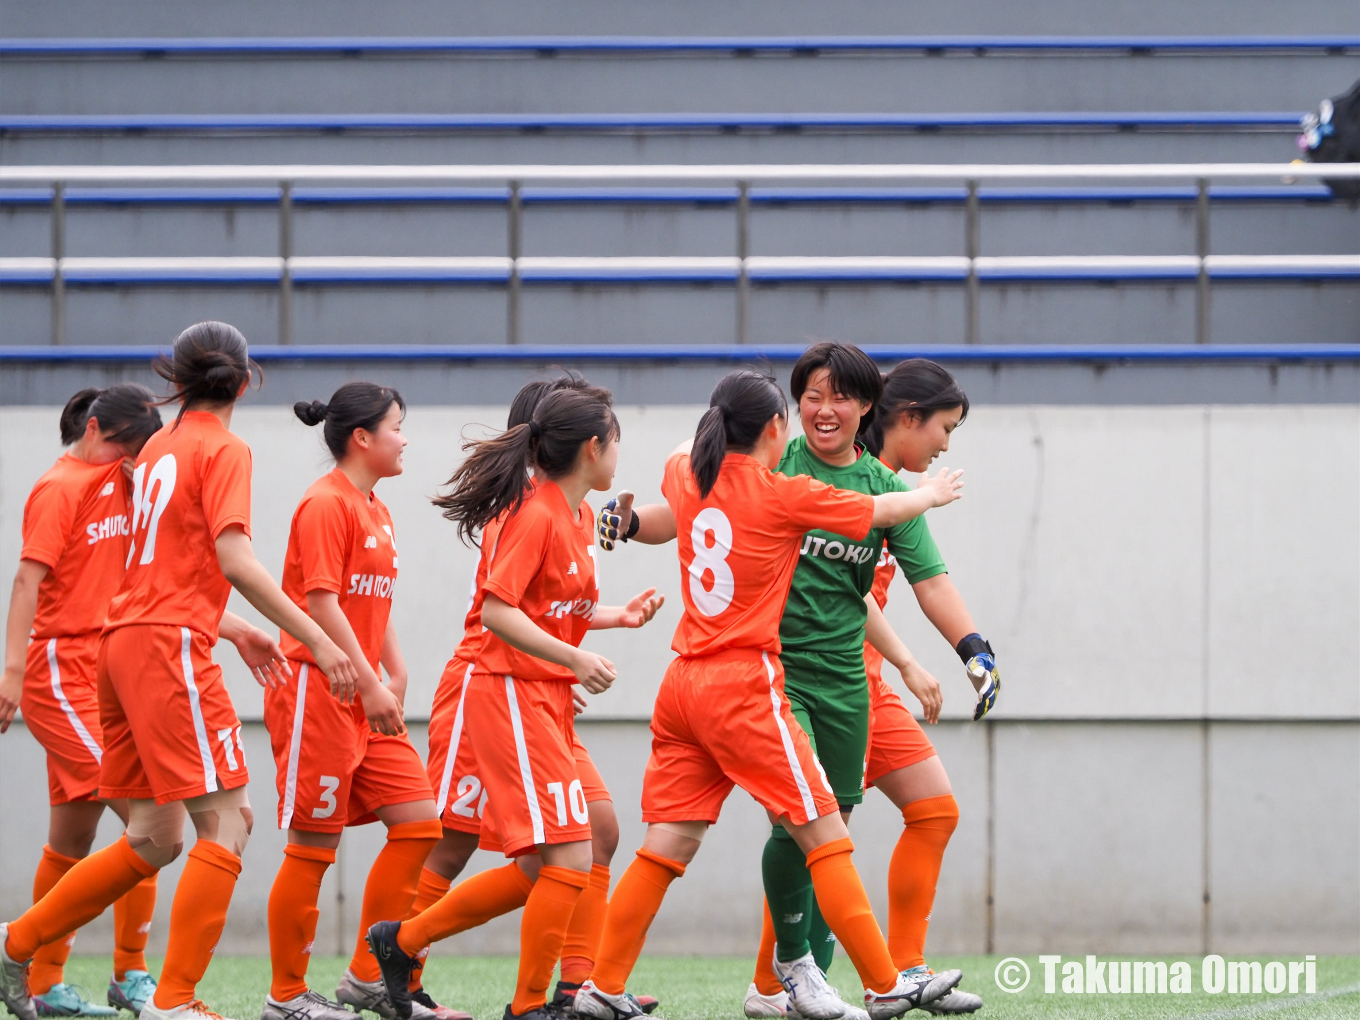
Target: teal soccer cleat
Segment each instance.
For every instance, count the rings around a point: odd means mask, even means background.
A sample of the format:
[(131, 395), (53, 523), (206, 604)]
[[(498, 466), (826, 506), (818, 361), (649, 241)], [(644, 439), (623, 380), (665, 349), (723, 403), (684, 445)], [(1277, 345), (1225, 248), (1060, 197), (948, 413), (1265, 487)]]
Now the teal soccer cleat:
[(140, 1016), (142, 1009), (152, 998), (156, 990), (157, 982), (148, 972), (139, 970), (128, 970), (121, 982), (111, 978), (107, 994), (108, 1005), (130, 1011), (136, 1016)]
[(38, 1017), (109, 1017), (116, 1016), (118, 1011), (107, 1006), (98, 1005), (90, 1001), (82, 989), (75, 985), (66, 983), (59, 983), (52, 986), (47, 992), (32, 997)]

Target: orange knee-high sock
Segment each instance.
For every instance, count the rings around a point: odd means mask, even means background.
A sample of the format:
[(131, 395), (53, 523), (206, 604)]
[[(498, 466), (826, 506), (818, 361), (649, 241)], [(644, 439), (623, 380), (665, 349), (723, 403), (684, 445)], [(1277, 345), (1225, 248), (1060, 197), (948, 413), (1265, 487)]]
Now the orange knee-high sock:
[(888, 946), (896, 967), (902, 970), (924, 965), (924, 947), (944, 851), (959, 820), (958, 804), (952, 794), (911, 801), (902, 810), (905, 826), (891, 858), (888, 877), (889, 902), (888, 925)]
[(774, 972), (773, 963), (776, 941), (776, 936), (767, 902), (764, 902), (761, 940), (755, 972), (753, 980), (759, 992), (763, 995), (775, 995), (784, 990), (782, 984)]
[(163, 1010), (175, 1008), (195, 999), (196, 987), (206, 971), (223, 930), (230, 902), (241, 867), (241, 859), (222, 845), (199, 839), (189, 853), (172, 901), (167, 950), (154, 1000), (156, 1007)]
[(595, 968), (591, 977), (598, 988), (609, 994), (623, 994), (627, 981), (645, 943), (648, 930), (663, 900), (670, 883), (684, 874), (686, 865), (639, 848), (634, 860), (619, 881), (609, 902)]
[[(70, 954), (75, 935), (73, 931), (64, 937), (40, 947), (34, 953), (29, 977), (31, 993), (36, 996), (46, 993), (54, 985), (62, 982), (65, 964)], [(34, 877), (33, 890), (33, 903), (37, 904), (79, 860), (58, 853), (45, 845)]]
[(609, 867), (597, 863), (592, 866), (588, 885), (578, 899), (567, 930), (561, 956), (560, 979), (571, 984), (579, 984), (590, 976), (599, 947), (607, 907), (610, 879)]
[(396, 824), (388, 828), (386, 844), (373, 863), (366, 882), (356, 945), (349, 968), (359, 980), (370, 982), (380, 980), (381, 973), (376, 960), (370, 952), (365, 937), (370, 926), (382, 920), (406, 919), (415, 896), (420, 873), (428, 855), (442, 835), (442, 827), (437, 818)]
[(865, 988), (877, 992), (887, 992), (895, 986), (898, 975), (858, 873), (851, 858), (853, 844), (849, 838), (834, 840), (815, 849), (807, 855), (807, 865), (812, 876), (815, 896), (823, 917), (853, 963)]
[[(450, 889), (452, 881), (424, 866), (417, 884), (416, 896), (408, 913), (408, 919), (422, 912), (440, 900)], [(409, 990), (414, 992), (422, 987), (423, 968), (428, 955), (428, 946), (417, 954), (408, 984)]]
[(397, 939), (400, 949), (415, 957), (431, 944), (453, 934), (479, 926), (494, 918), (524, 906), (535, 884), (516, 864), (511, 863), (473, 876), (455, 886), (430, 908), (402, 923)]
[(115, 934), (114, 965), (114, 978), (119, 981), (125, 980), (127, 971), (147, 971), (147, 966), (144, 953), (148, 939), (157, 896), (157, 877), (153, 875), (139, 883), (117, 900), (113, 905)]
[(267, 911), (272, 977), (270, 995), (277, 1002), (284, 1002), (305, 993), (308, 988), (306, 976), (319, 916), (318, 901), (324, 875), (336, 856), (336, 849), (289, 843), (285, 847), (284, 858), (271, 889)]
[(522, 917), (518, 977), (510, 1009), (513, 1014), (522, 1014), (546, 1004), (546, 992), (561, 953), (573, 912), (580, 897), (590, 881), (589, 873), (556, 866), (544, 865), (526, 902)]
[(62, 938), (97, 917), (112, 903), (143, 879), (155, 874), (157, 870), (137, 855), (125, 837), (74, 864), (40, 902), (9, 924), (5, 952), (11, 959), (22, 962), (30, 959), (38, 948)]

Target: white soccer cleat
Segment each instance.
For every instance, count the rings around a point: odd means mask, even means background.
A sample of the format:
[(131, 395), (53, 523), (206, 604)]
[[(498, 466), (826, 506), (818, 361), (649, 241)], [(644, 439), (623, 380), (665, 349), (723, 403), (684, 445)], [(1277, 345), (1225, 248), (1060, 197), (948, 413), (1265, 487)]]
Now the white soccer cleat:
[(301, 995), (284, 1001), (276, 1000), (267, 995), (260, 1020), (354, 1020), (355, 1014), (339, 1004), (327, 999), (322, 995), (310, 989)]
[(937, 974), (914, 972), (900, 974), (896, 985), (888, 992), (881, 993), (865, 990), (865, 1006), (871, 1020), (888, 1020), (914, 1008), (920, 1008), (944, 996), (956, 986), (962, 978), (962, 972), (956, 969)]
[(20, 962), (12, 959), (5, 953), (4, 948), (8, 934), (8, 923), (0, 923), (0, 1000), (12, 1014), (20, 1020), (37, 1020), (36, 1008), (31, 996), (28, 979), (29, 973), (29, 961)]
[(780, 980), (788, 997), (788, 1011), (808, 1020), (837, 1020), (844, 1016), (847, 1006), (840, 998), (836, 990), (830, 985), (810, 952), (792, 961), (783, 962), (775, 955), (773, 962), (774, 973)]
[(586, 980), (581, 985), (575, 996), (573, 1007), (578, 1016), (596, 1018), (596, 1020), (634, 1020), (646, 1017), (646, 1013), (634, 997), (626, 992), (617, 995), (604, 992), (597, 988), (591, 980)]
[(744, 1015), (753, 1020), (771, 1020), (788, 1016), (789, 1010), (787, 993), (783, 991), (773, 995), (766, 995), (760, 992), (753, 981), (749, 987), (743, 1005)]
[(141, 1020), (227, 1020), (210, 1009), (201, 1001), (196, 999), (169, 1009), (159, 1009), (152, 1000), (144, 1005), (140, 1016)]
[(921, 1008), (932, 1015), (951, 1015), (971, 1013), (982, 1008), (983, 1002), (979, 995), (957, 988), (954, 988), (932, 1001), (923, 1003)]
[[(367, 1011), (375, 1013), (385, 1020), (407, 1020), (398, 1017), (383, 981), (366, 982), (359, 979), (347, 968), (337, 988), (336, 999), (338, 1003), (350, 1006), (356, 1012)], [(436, 1013), (413, 999), (409, 1020), (437, 1020)]]

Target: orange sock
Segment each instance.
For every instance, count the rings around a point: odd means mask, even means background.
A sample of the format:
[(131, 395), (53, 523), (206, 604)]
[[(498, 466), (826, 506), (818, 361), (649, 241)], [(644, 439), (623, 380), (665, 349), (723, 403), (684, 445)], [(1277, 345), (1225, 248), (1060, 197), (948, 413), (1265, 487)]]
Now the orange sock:
[(115, 934), (114, 967), (114, 978), (119, 981), (124, 980), (128, 970), (147, 971), (147, 966), (144, 953), (149, 934), (157, 896), (157, 877), (153, 875), (139, 883), (117, 900), (113, 905)]
[(590, 977), (598, 950), (606, 913), (611, 873), (606, 865), (593, 864), (589, 878), (589, 883), (578, 899), (567, 930), (561, 957), (560, 980), (572, 984), (579, 984)]
[(774, 972), (773, 963), (776, 941), (776, 936), (768, 906), (767, 900), (763, 905), (763, 918), (761, 940), (755, 972), (753, 980), (759, 992), (763, 995), (775, 995), (784, 990), (782, 984)]
[[(31, 995), (45, 994), (54, 985), (62, 982), (65, 964), (70, 954), (75, 935), (73, 931), (64, 937), (40, 947), (34, 952), (29, 977)], [(44, 846), (33, 884), (33, 903), (38, 903), (79, 860), (53, 851), (50, 846)]]
[(815, 849), (807, 855), (807, 865), (812, 876), (815, 896), (823, 917), (854, 965), (865, 988), (878, 992), (887, 992), (895, 986), (898, 974), (874, 915), (861, 880), (851, 858), (853, 844), (849, 838), (834, 840)]
[(172, 901), (167, 950), (154, 1000), (157, 1009), (168, 1010), (194, 1000), (197, 985), (205, 973), (224, 927), (229, 905), (241, 867), (241, 859), (222, 845), (199, 839), (189, 853)]
[[(449, 891), (452, 880), (437, 873), (427, 867), (423, 867), (417, 885), (416, 895), (408, 914), (408, 919), (422, 912), (440, 900)], [(408, 986), (410, 991), (416, 991), (422, 987), (423, 968), (428, 955), (428, 946), (417, 955), (417, 960), (413, 966)]]
[(518, 978), (510, 1009), (513, 1014), (523, 1014), (546, 1004), (546, 992), (559, 959), (576, 904), (590, 881), (589, 873), (561, 867), (544, 865), (526, 902), (522, 918)]
[(485, 923), (490, 920), (525, 905), (534, 884), (515, 863), (477, 874), (460, 883), (424, 912), (403, 922), (396, 940), (403, 951), (414, 956), (434, 942)]
[(388, 828), (386, 844), (373, 863), (366, 882), (355, 950), (350, 962), (350, 969), (359, 980), (371, 982), (380, 980), (381, 973), (365, 939), (369, 927), (379, 921), (405, 919), (414, 899), (421, 870), (428, 855), (442, 835), (443, 830), (437, 818), (396, 824)]
[(335, 849), (290, 843), (284, 849), (284, 858), (272, 887), (268, 903), (268, 924), (272, 977), (270, 995), (276, 1002), (284, 1002), (305, 993), (308, 988), (306, 976), (319, 916), (318, 903), (322, 881), (329, 866), (335, 862)]
[(957, 802), (951, 794), (909, 802), (902, 810), (905, 826), (892, 855), (888, 877), (889, 903), (888, 926), (888, 946), (896, 967), (902, 971), (924, 964), (924, 947), (943, 856), (948, 842), (958, 823), (959, 813)]
[(623, 994), (627, 981), (645, 943), (648, 930), (663, 900), (670, 882), (684, 874), (686, 866), (639, 848), (634, 860), (619, 881), (609, 902), (595, 968), (591, 978), (599, 988), (609, 994)]
[(97, 917), (113, 902), (143, 879), (155, 874), (157, 870), (139, 857), (124, 837), (74, 864), (40, 902), (9, 924), (5, 952), (11, 959), (22, 962), (29, 960), (40, 946), (55, 942)]

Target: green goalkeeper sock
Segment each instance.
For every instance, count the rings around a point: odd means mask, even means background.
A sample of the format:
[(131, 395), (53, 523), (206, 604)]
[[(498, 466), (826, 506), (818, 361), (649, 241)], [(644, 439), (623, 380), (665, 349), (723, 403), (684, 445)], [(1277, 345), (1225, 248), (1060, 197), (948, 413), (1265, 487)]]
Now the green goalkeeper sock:
[(805, 955), (810, 951), (809, 932), (815, 906), (811, 875), (807, 868), (805, 855), (782, 825), (775, 827), (765, 846), (762, 861), (763, 883), (776, 937), (776, 957), (786, 963)]
[(817, 965), (824, 973), (828, 973), (835, 954), (836, 940), (824, 918), (814, 896), (808, 936), (810, 947)]

